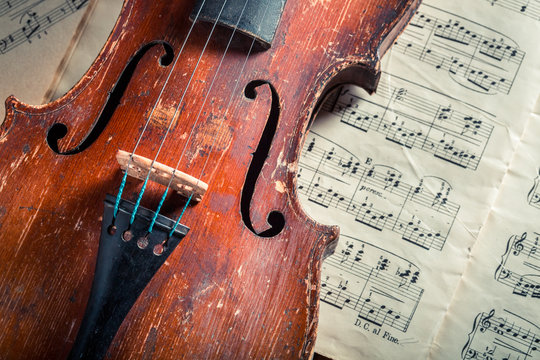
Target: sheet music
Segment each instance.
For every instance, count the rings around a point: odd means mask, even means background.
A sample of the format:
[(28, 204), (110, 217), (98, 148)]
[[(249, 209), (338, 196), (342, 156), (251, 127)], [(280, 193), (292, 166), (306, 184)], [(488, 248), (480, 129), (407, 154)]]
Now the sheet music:
[(540, 252), (538, 248), (540, 245), (540, 233), (536, 232), (530, 233), (525, 232), (520, 235), (512, 235), (508, 241), (505, 252), (501, 257), (501, 262), (495, 272), (494, 276), (497, 281), (507, 286), (512, 290), (512, 294), (525, 297), (540, 298)]
[(515, 12), (528, 17), (535, 20), (540, 21), (540, 2), (537, 0), (484, 0), (489, 2), (493, 6), (500, 6), (506, 10)]
[(461, 85), (471, 90), (488, 94), (498, 93), (509, 94), (515, 78), (523, 60), (525, 53), (512, 38), (480, 23), (436, 7), (430, 6), (428, 1), (414, 18), (407, 29), (394, 45), (393, 52), (400, 52), (404, 55), (441, 70), (446, 71), (448, 76)]
[[(349, 154), (336, 143), (327, 140), (314, 130), (300, 165), (301, 169), (298, 174), (298, 193), (305, 195), (309, 201), (327, 209), (336, 209), (346, 214), (354, 216), (354, 221), (380, 232), (390, 231), (400, 235), (401, 239), (427, 250), (442, 250), (459, 210), (459, 205), (451, 201), (451, 186), (443, 179), (431, 177), (422, 178), (414, 185), (408, 184), (398, 169), (386, 164), (376, 163), (374, 158), (361, 159)], [(436, 187), (436, 193), (429, 190)]]
[(21, 101), (31, 104), (41, 104), (45, 93), (53, 80), (57, 69), (72, 40), (75, 30), (81, 19), (88, 4), (88, 0), (0, 0), (0, 67), (10, 70), (3, 72), (0, 88), (0, 97), (4, 100), (10, 95), (16, 95)]
[(494, 308), (488, 313), (482, 313), (478, 314), (474, 321), (472, 330), (469, 334), (469, 338), (461, 353), (461, 359), (506, 359), (504, 360), (517, 359), (538, 358), (540, 350), (540, 327), (518, 315), (505, 309), (503, 318), (496, 315)]
[(424, 290), (417, 285), (420, 277), (420, 270), (416, 265), (394, 254), (365, 242), (345, 235), (343, 238), (345, 242), (344, 249), (340, 251), (339, 255), (329, 259), (327, 265), (345, 272), (350, 280), (346, 280), (327, 274), (322, 280), (322, 285), (321, 301), (339, 309), (348, 308), (353, 310), (357, 315), (354, 325), (366, 327), (372, 324), (379, 326), (385, 325), (402, 332), (406, 331), (415, 312)]
[(534, 179), (534, 183), (528, 194), (528, 202), (530, 206), (540, 209), (540, 166), (539, 169), (538, 176)]
[(433, 359), (444, 357), (467, 359), (540, 359), (540, 316), (538, 310), (540, 299), (540, 234), (540, 210), (530, 205), (527, 196), (527, 191), (530, 187), (532, 177), (536, 175), (538, 170), (536, 165), (540, 160), (540, 147), (538, 141), (540, 134), (540, 115), (533, 114), (507, 174), (503, 182), (499, 195), (491, 213), (471, 253), (471, 259), (444, 321), (441, 332), (437, 336), (433, 350)]
[[(345, 86), (335, 101), (331, 100), (325, 104), (324, 110), (340, 114), (340, 121), (364, 132), (373, 131), (385, 135), (385, 139), (410, 149), (414, 148), (427, 152), (440, 159), (461, 167), (476, 170), (493, 130), (491, 115), (481, 111), (471, 112), (468, 108), (469, 104), (451, 99), (446, 96), (431, 90), (397, 75), (388, 74), (381, 80), (376, 94), (367, 98), (353, 94), (354, 90)], [(393, 119), (386, 116), (389, 109), (395, 113)], [(454, 101), (453, 107), (448, 104)], [(392, 84), (388, 83), (391, 77)]]
[(9, 17), (10, 32), (0, 40), (0, 53), (5, 54), (13, 50), (18, 46), (26, 42), (31, 43), (37, 39), (41, 39), (44, 35), (48, 35), (47, 30), (71, 15), (85, 7), (87, 4), (88, 0), (57, 1), (55, 5), (51, 0), (47, 3), (40, 2), (34, 3), (28, 0), (5, 0), (0, 3), (0, 17)]
[[(297, 184), (302, 203), (308, 214), (323, 223), (340, 225), (342, 236), (335, 253), (323, 263), (319, 333), (315, 351), (335, 359), (379, 358), (384, 359), (459, 359), (476, 317), (494, 310), (501, 318), (511, 311), (536, 325), (522, 325), (532, 333), (540, 321), (529, 312), (485, 300), (476, 308), (476, 295), (464, 296), (459, 310), (468, 314), (459, 331), (450, 331), (448, 307), (454, 308), (466, 269), (471, 267), (471, 249), (485, 238), (477, 238), (481, 230), (491, 225), (486, 221), (496, 199), (500, 197), (499, 189), (512, 171), (507, 169), (522, 146), (522, 137), (540, 94), (540, 55), (533, 33), (540, 34), (540, 21), (534, 17), (534, 5), (517, 12), (507, 1), (446, 2), (426, 0), (383, 62), (383, 71), (377, 93), (371, 96), (355, 86), (343, 86), (327, 99), (306, 140), (299, 165)], [(538, 228), (517, 229), (507, 233), (491, 267), (483, 270), (490, 279), (476, 285), (477, 289), (500, 287), (504, 297), (537, 300), (540, 270), (536, 252)], [(537, 211), (539, 161), (533, 161), (520, 193), (525, 207)], [(486, 337), (477, 335), (464, 354), (483, 351)], [(452, 352), (437, 352), (442, 343), (455, 345)], [(528, 359), (538, 355), (533, 351)]]

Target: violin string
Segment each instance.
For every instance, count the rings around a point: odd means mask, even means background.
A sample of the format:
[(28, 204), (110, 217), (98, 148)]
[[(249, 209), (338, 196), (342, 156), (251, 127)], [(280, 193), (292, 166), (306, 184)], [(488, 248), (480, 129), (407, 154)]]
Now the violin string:
[[(134, 222), (143, 196), (155, 163), (172, 126), (175, 117), (178, 112), (195, 74), (210, 40), (227, 2), (227, 0), (225, 0), (214, 23), (197, 61), (182, 95), (182, 96), (172, 116), (166, 131), (162, 139), (156, 154), (150, 165), (150, 168), (147, 174), (134, 206), (129, 223), (129, 227)], [(154, 105), (154, 109), (156, 108), (159, 101), (159, 98)], [(166, 84), (161, 90), (160, 95), (164, 92)], [(136, 146), (138, 145), (144, 131), (143, 131)], [(172, 68), (168, 78), (171, 76), (173, 68)], [(134, 150), (130, 158), (131, 159), (136, 150)], [(202, 5), (198, 12), (201, 13)], [(193, 21), (192, 29), (195, 24), (195, 21)], [(128, 177), (124, 174), (124, 180)], [(123, 186), (121, 184), (121, 190), (123, 190)], [(145, 127), (145, 130), (148, 123), (148, 120)], [(118, 196), (117, 200), (119, 203), (119, 196)], [(150, 120), (151, 116), (147, 119)], [(123, 181), (122, 184), (126, 184)], [(120, 190), (119, 195), (121, 195)], [(129, 169), (129, 162), (128, 167)]]
[[(233, 39), (248, 3), (250, 0), (246, 0), (235, 25), (234, 25), (232, 33), (229, 39), (216, 70), (213, 75), (213, 77), (209, 87), (206, 93), (202, 104), (199, 110), (189, 135), (185, 142), (183, 149), (170, 178), (166, 188), (160, 200), (147, 232), (151, 233), (156, 220), (167, 195), (173, 180), (175, 172), (177, 171), (189, 143), (193, 135), (202, 113), (221, 68), (226, 55), (229, 49)], [(189, 202), (194, 194), (192, 192), (186, 204)], [(182, 213), (185, 212), (185, 206)]]
[(150, 176), (154, 165), (158, 157), (167, 137), (169, 133), (175, 118), (182, 104), (199, 65), (208, 45), (219, 20), (223, 11), (228, 0), (225, 0), (221, 8), (216, 20), (213, 25), (209, 35), (206, 41), (200, 54), (194, 69), (191, 74), (187, 84), (184, 90), (173, 115), (172, 115), (165, 133), (161, 141), (160, 145), (156, 154), (150, 165), (150, 168), (142, 186), (135, 204), (132, 213), (130, 220), (130, 226), (134, 221), (147, 185)]
[(133, 160), (133, 156), (146, 130), (149, 123), (167, 85), (175, 67), (183, 52), (189, 38), (203, 8), (206, 0), (203, 0), (201, 5), (190, 27), (178, 54), (177, 55), (166, 78), (165, 82), (160, 92), (146, 121), (142, 131), (138, 138), (134, 148), (128, 159), (126, 169), (122, 179), (116, 199), (113, 214), (113, 218), (112, 223), (114, 224), (119, 208), (122, 193), (126, 184), (128, 175), (129, 167)]
[[(227, 104), (224, 114), (227, 114), (229, 110), (237, 88), (240, 82), (240, 78), (244, 72), (248, 60), (250, 56), (254, 46), (255, 42), (255, 38), (253, 38), (250, 47), (242, 65), (240, 72), (235, 82), (235, 85), (232, 91)], [(213, 137), (212, 143), (209, 150), (205, 161), (203, 167), (197, 180), (196, 187), (198, 186), (201, 180), (200, 180), (205, 170), (217, 139), (220, 134), (220, 131), (226, 119), (225, 115), (224, 118), (219, 124), (216, 133), (217, 135)], [(192, 191), (180, 215), (177, 219), (173, 227), (169, 233), (168, 238), (172, 237), (187, 207), (192, 199), (194, 192)], [(259, 33), (266, 15), (271, 0), (269, 0), (266, 5), (262, 18), (257, 29)], [(171, 179), (168, 186), (171, 184)]]

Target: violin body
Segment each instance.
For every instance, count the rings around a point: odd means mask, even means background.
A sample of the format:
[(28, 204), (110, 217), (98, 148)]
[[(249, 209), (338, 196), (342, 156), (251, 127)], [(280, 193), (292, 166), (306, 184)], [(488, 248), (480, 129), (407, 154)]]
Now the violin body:
[[(158, 152), (157, 162), (173, 167), (186, 147), (178, 169), (206, 181), (209, 189), (199, 202), (188, 205), (180, 222), (190, 229), (147, 283), (121, 323), (108, 348), (107, 359), (134, 358), (308, 358), (312, 352), (316, 333), (322, 257), (332, 252), (338, 237), (337, 227), (318, 224), (304, 213), (297, 199), (296, 178), (297, 161), (310, 122), (322, 97), (335, 86), (345, 82), (359, 84), (371, 93), (376, 87), (379, 71), (379, 57), (392, 44), (418, 6), (419, 0), (287, 0), (272, 46), (264, 51), (254, 51), (245, 61), (248, 45), (233, 46), (221, 61), (231, 30), (213, 32), (200, 63), (196, 63), (211, 31), (211, 24), (196, 23), (184, 46), (194, 2), (133, 0), (125, 3), (119, 19), (101, 53), (83, 78), (64, 97), (43, 106), (29, 106), (11, 97), (6, 102), (6, 119), (0, 127), (0, 308), (0, 359), (67, 359), (75, 341), (90, 298), (104, 218), (105, 194), (117, 195), (124, 176), (115, 158), (119, 148), (130, 152), (141, 137), (136, 153), (152, 160)], [(160, 213), (174, 221), (182, 212), (187, 199), (170, 191)], [(165, 186), (149, 181), (141, 205), (149, 210), (157, 208)], [(144, 182), (128, 177), (122, 197), (135, 203)], [(280, 212), (285, 223), (277, 231), (267, 231), (270, 212)], [(171, 72), (171, 57), (181, 56)], [(267, 154), (256, 153), (266, 142)], [(260, 169), (251, 170), (257, 156)]]

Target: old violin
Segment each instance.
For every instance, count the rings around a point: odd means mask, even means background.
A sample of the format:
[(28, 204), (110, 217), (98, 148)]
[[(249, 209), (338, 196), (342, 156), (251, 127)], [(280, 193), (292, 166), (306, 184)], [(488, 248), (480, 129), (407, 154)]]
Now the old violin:
[(304, 213), (297, 200), (295, 178), (299, 153), (309, 125), (323, 97), (340, 83), (357, 83), (372, 93), (379, 77), (379, 58), (395, 40), (417, 8), (420, 0), (196, 0), (168, 1), (126, 0), (120, 17), (98, 58), (80, 81), (64, 97), (43, 106), (28, 106), (11, 97), (6, 100), (6, 119), (0, 127), (0, 313), (0, 359), (197, 358), (308, 358), (312, 352), (316, 334), (321, 261), (335, 246), (339, 229), (316, 223)]

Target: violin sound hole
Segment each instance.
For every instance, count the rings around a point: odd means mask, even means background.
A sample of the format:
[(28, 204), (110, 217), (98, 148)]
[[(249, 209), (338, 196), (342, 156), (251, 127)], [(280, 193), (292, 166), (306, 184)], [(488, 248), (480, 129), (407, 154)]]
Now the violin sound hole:
[(245, 96), (250, 99), (255, 99), (257, 95), (256, 88), (263, 85), (268, 85), (271, 91), (272, 97), (272, 101), (270, 113), (258, 146), (253, 156), (242, 191), (241, 202), (241, 212), (243, 221), (248, 229), (258, 236), (265, 237), (273, 237), (279, 234), (283, 229), (285, 225), (285, 219), (283, 214), (278, 211), (270, 211), (267, 217), (267, 221), (270, 226), (268, 229), (258, 232), (254, 228), (250, 216), (250, 205), (254, 194), (256, 182), (268, 155), (277, 126), (280, 114), (279, 97), (276, 90), (269, 82), (261, 80), (256, 80), (249, 83), (246, 87), (244, 91)]
[(67, 135), (68, 131), (67, 126), (61, 123), (54, 124), (49, 130), (47, 134), (47, 142), (52, 151), (61, 155), (71, 155), (79, 153), (88, 148), (100, 135), (111, 118), (119, 104), (128, 85), (136, 69), (137, 65), (146, 53), (152, 48), (157, 45), (163, 45), (164, 53), (159, 60), (159, 65), (164, 67), (169, 66), (174, 58), (174, 53), (171, 45), (163, 41), (156, 41), (144, 45), (131, 59), (123, 71), (112, 91), (98, 119), (88, 135), (79, 145), (72, 149), (64, 151), (59, 150), (58, 141)]
[(68, 132), (67, 126), (63, 124), (59, 123), (55, 123), (49, 130), (47, 134), (47, 142), (50, 148), (56, 153), (60, 154), (60, 152), (58, 148), (58, 140), (64, 137)]

